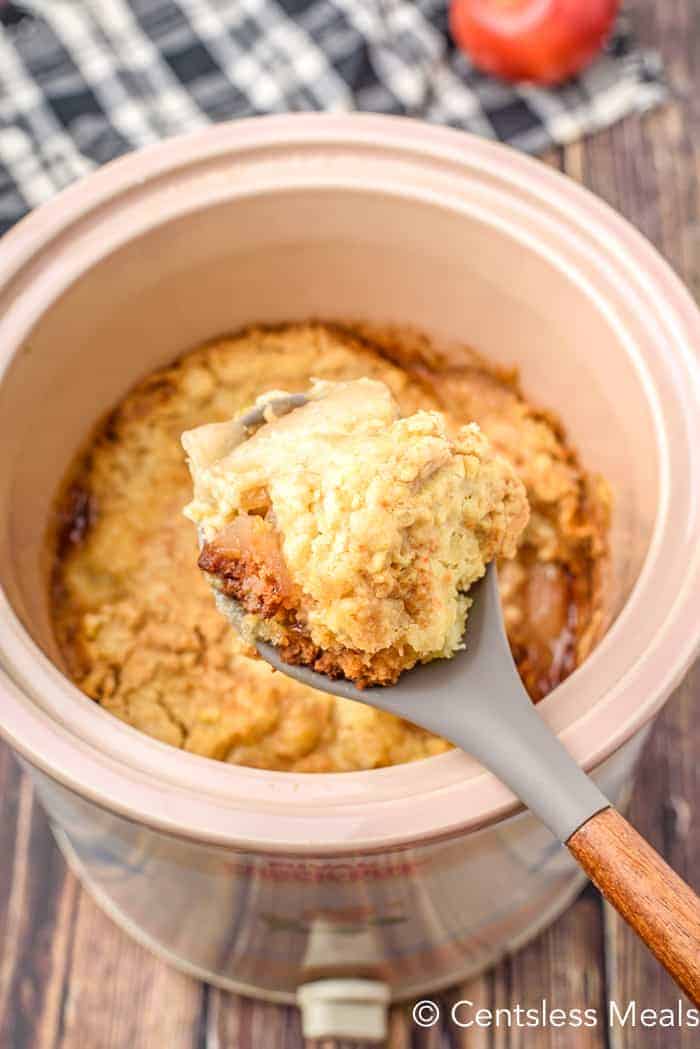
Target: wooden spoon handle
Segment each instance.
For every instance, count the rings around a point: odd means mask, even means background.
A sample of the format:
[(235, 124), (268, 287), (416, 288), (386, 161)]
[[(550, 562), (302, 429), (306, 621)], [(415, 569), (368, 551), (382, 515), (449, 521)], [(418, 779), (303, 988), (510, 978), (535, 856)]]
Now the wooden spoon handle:
[(573, 855), (603, 895), (639, 935), (653, 953), (695, 1004), (700, 1004), (700, 900), (693, 890), (672, 870), (658, 854), (614, 808), (608, 808), (592, 817), (570, 837), (566, 844)]

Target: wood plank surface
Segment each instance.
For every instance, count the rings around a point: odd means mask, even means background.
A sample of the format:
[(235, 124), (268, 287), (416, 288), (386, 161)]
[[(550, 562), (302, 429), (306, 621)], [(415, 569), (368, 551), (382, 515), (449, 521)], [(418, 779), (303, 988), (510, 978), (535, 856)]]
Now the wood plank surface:
[[(178, 973), (131, 941), (105, 917), (66, 869), (29, 784), (5, 746), (0, 746), (0, 1049), (302, 1049), (299, 1014), (293, 1009), (258, 1003), (211, 989)], [(590, 887), (567, 913), (531, 945), (476, 980), (437, 997), (443, 1020), (431, 1030), (421, 1031), (411, 1021), (410, 1004), (391, 1010), (389, 1049), (690, 1049), (700, 1044), (700, 1032), (688, 1028), (538, 1029), (461, 1030), (449, 1021), (450, 1006), (464, 998), (488, 1008), (538, 1004), (543, 997), (563, 1009), (591, 1006), (605, 1014), (610, 999), (660, 1009), (676, 1003), (679, 995), (667, 977), (615, 914), (602, 906)], [(641, 39), (663, 52), (673, 96), (669, 105), (643, 118), (632, 117), (612, 129), (547, 158), (611, 203), (653, 241), (700, 299), (700, 5), (697, 0), (635, 0), (627, 5)], [(696, 668), (659, 718), (643, 755), (630, 819), (682, 876), (699, 888), (700, 722), (698, 715), (700, 671)], [(315, 1049), (357, 1049), (356, 1043), (323, 1041)]]

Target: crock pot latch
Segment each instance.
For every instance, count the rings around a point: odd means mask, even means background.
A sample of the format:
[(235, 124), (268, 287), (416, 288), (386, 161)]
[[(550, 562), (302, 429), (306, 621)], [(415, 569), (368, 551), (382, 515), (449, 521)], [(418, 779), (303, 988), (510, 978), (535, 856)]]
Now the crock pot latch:
[(337, 978), (319, 980), (299, 986), (297, 993), (297, 1002), (301, 1011), (302, 1029), (305, 1038), (344, 1038), (382, 1042), (387, 1038), (387, 1012), (390, 999), (389, 987), (384, 982), (370, 979)]

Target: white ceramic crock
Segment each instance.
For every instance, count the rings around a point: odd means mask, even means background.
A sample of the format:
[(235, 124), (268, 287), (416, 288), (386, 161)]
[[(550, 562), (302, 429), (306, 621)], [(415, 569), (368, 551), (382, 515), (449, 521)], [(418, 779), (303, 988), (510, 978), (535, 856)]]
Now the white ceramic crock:
[(170, 141), (107, 166), (30, 216), (0, 244), (0, 633), (2, 733), (27, 763), (68, 860), (107, 910), (134, 935), (205, 979), (252, 994), (289, 1001), (300, 982), (318, 974), (375, 975), (388, 982), (394, 997), (409, 997), (475, 972), (532, 936), (564, 907), (581, 883), (567, 856), (495, 779), (458, 751), (405, 767), (336, 775), (298, 775), (237, 768), (173, 750), (112, 719), (65, 678), (48, 623), (43, 537), (56, 484), (89, 429), (135, 380), (203, 340), (255, 321), (275, 322), (313, 317), (415, 325), (443, 344), (467, 342), (497, 361), (520, 364), (525, 390), (563, 415), (587, 465), (607, 475), (617, 493), (613, 542), (615, 622), (588, 662), (541, 704), (542, 713), (614, 800), (625, 791), (646, 728), (687, 669), (698, 641), (700, 438), (698, 429), (700, 320), (687, 293), (647, 242), (603, 204), (539, 163), (463, 134), (398, 119), (357, 116), (285, 116), (239, 122)]

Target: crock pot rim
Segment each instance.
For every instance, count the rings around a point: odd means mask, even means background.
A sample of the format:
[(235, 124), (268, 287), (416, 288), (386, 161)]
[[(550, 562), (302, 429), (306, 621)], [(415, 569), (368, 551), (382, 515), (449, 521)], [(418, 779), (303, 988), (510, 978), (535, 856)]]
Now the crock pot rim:
[[(535, 172), (545, 179), (556, 179), (558, 187), (567, 196), (586, 200), (589, 209), (593, 206), (604, 209), (604, 219), (614, 222), (621, 239), (634, 237), (643, 248), (648, 266), (660, 268), (668, 286), (666, 294), (680, 298), (676, 310), (686, 309), (685, 327), (690, 323), (698, 330), (698, 317), (689, 297), (676, 278), (645, 240), (604, 204), (557, 173), (537, 164), (530, 159), (512, 155), (512, 151), (456, 131), (436, 128), (402, 118), (364, 117), (359, 115), (343, 118), (315, 114), (290, 117), (269, 117), (239, 122), (234, 125), (208, 129), (152, 146), (138, 154), (140, 161), (150, 153), (157, 171), (167, 168), (168, 154), (180, 152), (184, 143), (192, 146), (199, 140), (209, 141), (215, 136), (229, 142), (231, 150), (235, 149), (239, 136), (248, 128), (257, 132), (261, 125), (267, 125), (275, 141), (279, 140), (278, 128), (283, 126), (290, 140), (318, 133), (321, 139), (325, 133), (332, 138), (335, 134), (350, 148), (354, 131), (369, 134), (374, 128), (381, 129), (383, 141), (398, 134), (397, 146), (405, 146), (405, 129), (409, 126), (418, 140), (431, 139), (437, 144), (464, 152), (466, 144), (471, 147), (470, 156), (472, 160), (475, 151), (499, 161), (505, 151), (511, 168), (515, 163), (524, 175), (534, 176)], [(31, 253), (31, 241), (47, 231), (44, 221), (45, 214), (52, 211), (58, 220), (55, 224), (58, 229), (68, 217), (70, 207), (56, 208), (56, 201), (66, 204), (70, 196), (75, 209), (79, 214), (81, 203), (80, 198), (85, 191), (85, 182), (67, 189), (63, 194), (30, 216), (15, 231), (11, 232), (5, 243), (17, 248), (17, 254), (22, 255), (25, 244)], [(134, 165), (134, 154), (109, 164), (91, 177), (94, 189), (99, 181), (107, 183), (106, 174), (113, 175)], [(399, 766), (391, 769), (327, 775), (322, 779), (372, 776), (373, 781), (376, 777), (389, 776), (407, 767)], [(504, 790), (500, 805), (496, 805), (494, 818), (499, 818), (506, 812), (515, 808), (514, 800)], [(676, 653), (681, 658), (674, 669), (677, 677), (679, 665), (682, 671), (686, 669), (696, 648), (696, 641), (692, 640), (685, 655)], [(453, 754), (427, 759), (421, 764), (443, 762), (464, 756)], [(44, 764), (43, 760), (38, 763), (20, 739), (15, 741), (15, 746), (24, 751), (29, 760), (36, 764)], [(660, 686), (658, 706), (676, 678)], [(597, 764), (606, 753), (603, 745), (587, 764)], [(363, 838), (353, 838), (346, 848), (362, 848)], [(190, 761), (212, 763), (207, 759), (198, 758), (194, 755), (180, 755)], [(49, 761), (45, 771), (62, 779), (59, 769), (52, 769)], [(122, 726), (142, 740), (148, 738), (126, 726)], [(249, 775), (258, 775), (260, 770), (239, 770)], [(83, 695), (66, 680), (66, 685), (84, 699)], [(288, 773), (273, 773), (283, 779), (295, 775)], [(308, 845), (311, 850), (318, 850), (318, 841)], [(494, 779), (484, 772), (478, 779)], [(160, 747), (166, 746), (150, 739), (151, 744)], [(80, 792), (85, 793), (84, 786), (77, 786)], [(412, 144), (415, 148), (419, 143), (414, 139)], [(380, 844), (387, 844), (384, 835)], [(262, 844), (256, 838), (256, 848)], [(142, 171), (138, 180), (145, 178)], [(635, 730), (631, 727), (628, 736)], [(618, 745), (625, 740), (616, 740)], [(431, 837), (437, 832), (433, 828)], [(488, 822), (490, 817), (483, 817)]]

